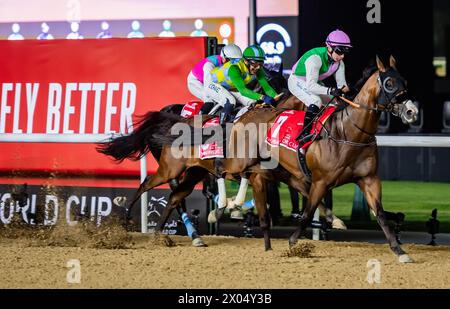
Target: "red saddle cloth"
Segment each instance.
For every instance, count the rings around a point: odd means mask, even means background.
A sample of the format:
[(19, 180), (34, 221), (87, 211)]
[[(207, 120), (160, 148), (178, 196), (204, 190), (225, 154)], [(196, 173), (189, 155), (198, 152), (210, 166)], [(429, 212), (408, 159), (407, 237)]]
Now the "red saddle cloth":
[[(204, 144), (199, 146), (199, 155), (200, 159), (222, 158), (224, 157), (223, 152), (223, 147), (219, 147), (215, 141), (214, 143), (210, 144)], [(216, 117), (209, 120), (203, 124), (203, 128), (206, 128), (219, 125), (220, 122), (218, 117)]]
[[(287, 110), (282, 113), (276, 118), (274, 123), (267, 133), (266, 142), (273, 147), (279, 147), (281, 146), (296, 152), (299, 144), (296, 138), (300, 133), (303, 128), (305, 112), (301, 111)], [(328, 106), (320, 116), (318, 120), (314, 122), (310, 131), (311, 134), (319, 134), (323, 128), (325, 123), (336, 109), (336, 106)], [(304, 144), (302, 147), (305, 151), (314, 140)]]
[(180, 115), (185, 118), (191, 118), (199, 114), (200, 110), (204, 104), (204, 102), (200, 101), (190, 101), (186, 104), (185, 104), (182, 110)]

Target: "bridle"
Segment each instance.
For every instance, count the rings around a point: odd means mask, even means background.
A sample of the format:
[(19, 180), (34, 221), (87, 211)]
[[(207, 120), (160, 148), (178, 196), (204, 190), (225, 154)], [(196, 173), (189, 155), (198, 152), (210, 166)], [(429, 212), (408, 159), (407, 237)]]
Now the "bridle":
[[(360, 103), (356, 103), (344, 97), (337, 97), (341, 100), (353, 107), (358, 108), (362, 108), (370, 111), (374, 111), (378, 113), (384, 111), (389, 112), (396, 116), (400, 116), (400, 109), (396, 107), (407, 99), (406, 82), (395, 69), (391, 68), (384, 72), (380, 70), (377, 81), (380, 91), (378, 97), (378, 101), (375, 105), (375, 107)], [(358, 126), (352, 119), (346, 107), (344, 109), (352, 125), (362, 132), (370, 137), (370, 142), (364, 143), (353, 142), (346, 139), (342, 140), (337, 139), (332, 136), (324, 126), (324, 129), (329, 137), (333, 142), (359, 147), (368, 147), (376, 144), (375, 132), (369, 132)], [(344, 138), (346, 138), (345, 129), (343, 125), (343, 112), (342, 110), (341, 121), (342, 131)]]

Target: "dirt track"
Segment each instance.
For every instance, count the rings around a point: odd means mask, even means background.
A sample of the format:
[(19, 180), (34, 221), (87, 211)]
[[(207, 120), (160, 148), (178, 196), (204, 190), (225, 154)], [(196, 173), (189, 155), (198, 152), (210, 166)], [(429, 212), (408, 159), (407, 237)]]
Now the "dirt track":
[[(51, 236), (39, 234), (10, 235), (0, 229), (0, 288), (323, 288), (448, 288), (450, 284), (450, 247), (433, 247), (413, 245), (402, 246), (416, 262), (404, 265), (398, 263), (396, 258), (386, 245), (378, 245), (362, 243), (330, 242), (315, 242), (304, 240), (300, 243), (311, 243), (313, 248), (311, 257), (306, 258), (286, 256), (288, 249), (286, 240), (273, 240), (273, 251), (264, 252), (262, 239), (235, 238), (229, 237), (204, 237), (209, 246), (205, 248), (196, 248), (191, 246), (190, 238), (178, 236), (171, 237), (177, 245), (168, 247), (152, 237), (109, 230), (92, 235), (64, 230), (54, 231)], [(81, 284), (69, 284), (66, 280), (68, 269), (66, 265), (69, 259), (79, 259), (81, 267)], [(381, 284), (371, 284), (367, 283), (367, 263), (369, 259), (378, 259), (381, 264)], [(128, 248), (129, 249), (108, 249), (106, 248)]]

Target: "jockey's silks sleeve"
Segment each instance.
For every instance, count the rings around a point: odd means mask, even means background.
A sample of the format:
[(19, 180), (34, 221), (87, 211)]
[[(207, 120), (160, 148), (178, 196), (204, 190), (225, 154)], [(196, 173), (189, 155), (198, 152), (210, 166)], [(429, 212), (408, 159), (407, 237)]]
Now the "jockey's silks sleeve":
[(256, 100), (260, 100), (262, 96), (262, 95), (247, 88), (244, 81), (241, 76), (241, 72), (237, 65), (233, 65), (229, 68), (228, 75), (235, 87), (239, 92), (242, 95), (251, 99)]
[(266, 95), (267, 95), (273, 98), (276, 96), (277, 96), (277, 92), (271, 87), (266, 78), (266, 76), (263, 69), (262, 68), (257, 72), (257, 76), (256, 74), (257, 79), (264, 91)]

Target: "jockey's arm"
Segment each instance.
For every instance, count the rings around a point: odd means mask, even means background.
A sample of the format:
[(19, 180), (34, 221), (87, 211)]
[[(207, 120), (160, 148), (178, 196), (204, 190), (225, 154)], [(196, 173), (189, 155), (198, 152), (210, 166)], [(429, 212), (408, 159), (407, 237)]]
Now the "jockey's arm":
[(262, 67), (258, 72), (257, 71), (256, 77), (259, 83), (263, 89), (266, 95), (267, 95), (273, 98), (277, 96), (277, 92), (271, 87), (266, 78), (266, 76)]
[(328, 88), (323, 86), (318, 83), (320, 69), (322, 65), (322, 59), (317, 55), (312, 55), (305, 61), (306, 73), (306, 85), (309, 91), (317, 95), (328, 95)]
[(236, 88), (239, 92), (240, 94), (253, 100), (261, 100), (263, 96), (263, 95), (253, 91), (247, 88), (245, 83), (241, 76), (241, 72), (238, 66), (234, 65), (233, 65), (229, 67), (228, 75)]
[(203, 83), (204, 87), (208, 87), (206, 86), (209, 85), (212, 79), (211, 75), (211, 71), (215, 68), (215, 65), (214, 64), (210, 62), (206, 62), (203, 67)]
[(339, 65), (339, 67), (335, 74), (335, 79), (337, 84), (337, 88), (341, 89), (345, 86), (347, 86), (347, 84), (345, 76), (345, 65), (343, 61), (341, 61)]

